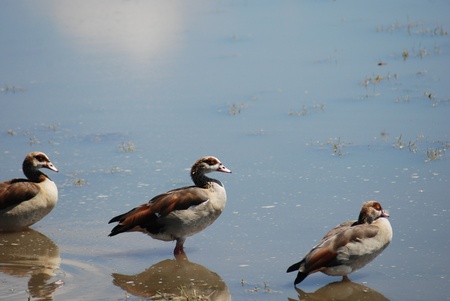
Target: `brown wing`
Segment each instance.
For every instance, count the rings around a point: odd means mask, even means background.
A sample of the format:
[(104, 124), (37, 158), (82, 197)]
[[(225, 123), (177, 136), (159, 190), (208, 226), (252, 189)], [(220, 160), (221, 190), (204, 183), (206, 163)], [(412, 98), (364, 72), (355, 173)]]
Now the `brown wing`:
[(321, 242), (322, 242), (327, 239), (351, 227), (356, 221), (357, 220), (352, 220), (354, 221), (350, 221), (344, 222), (338, 225), (332, 229), (322, 238)]
[(305, 257), (304, 266), (305, 272), (312, 273), (326, 267), (334, 266), (340, 264), (337, 259), (339, 253), (339, 249), (350, 243), (360, 243), (363, 239), (375, 236), (378, 232), (378, 227), (368, 224), (352, 226), (354, 221), (348, 221), (350, 222), (345, 222), (337, 226), (328, 232), (317, 246), (312, 249)]
[(379, 229), (378, 227), (371, 225), (364, 224), (350, 227), (340, 232), (333, 237), (329, 239), (328, 249), (327, 247), (329, 253), (333, 253), (334, 257), (328, 257), (328, 261), (324, 262), (322, 267), (330, 267), (340, 265), (349, 260), (352, 255), (361, 255), (356, 253), (353, 251), (362, 248), (364, 239), (374, 237), (378, 233)]
[(0, 210), (6, 209), (6, 208), (17, 205), (32, 198), (38, 194), (40, 190), (39, 186), (32, 182), (25, 179), (15, 179), (1, 183), (0, 184)]
[(333, 247), (333, 237), (322, 241), (305, 256), (304, 263), (304, 272), (309, 274), (317, 271), (329, 265), (336, 258), (337, 254), (336, 250)]
[(151, 229), (152, 227), (156, 226), (157, 220), (163, 218), (172, 212), (178, 210), (185, 210), (193, 206), (199, 205), (209, 199), (208, 195), (200, 188), (193, 186), (173, 190), (155, 197), (147, 203), (135, 208), (124, 214), (115, 217), (108, 223), (116, 222), (120, 222), (111, 232), (109, 236), (113, 236), (120, 233), (130, 230), (136, 227)]
[(339, 233), (336, 237), (335, 242), (337, 247), (339, 247), (348, 244), (346, 243), (361, 241), (362, 239), (374, 237), (378, 233), (379, 229), (377, 226), (366, 224), (358, 225), (349, 228)]
[(342, 264), (342, 260), (348, 260), (351, 255), (351, 251), (343, 250), (348, 248), (341, 248), (353, 244), (358, 244), (365, 238), (374, 237), (378, 232), (378, 227), (371, 225), (354, 225), (354, 221), (349, 221), (340, 224), (329, 231), (315, 247), (299, 262), (289, 267), (287, 272), (291, 272), (297, 270), (299, 271), (294, 283), (298, 284), (310, 274), (324, 269), (325, 268), (335, 266)]
[(185, 187), (187, 188), (173, 190), (155, 197), (151, 200), (149, 202), (147, 205), (151, 211), (158, 214), (163, 217), (169, 214), (173, 211), (178, 210), (185, 210), (189, 208), (200, 204), (210, 199), (204, 189), (193, 186), (194, 187)]

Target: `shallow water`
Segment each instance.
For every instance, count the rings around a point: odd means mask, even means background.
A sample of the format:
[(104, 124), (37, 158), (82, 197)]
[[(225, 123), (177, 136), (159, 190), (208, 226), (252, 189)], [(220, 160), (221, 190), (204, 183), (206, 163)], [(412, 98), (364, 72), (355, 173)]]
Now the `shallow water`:
[[(448, 2), (409, 1), (358, 3), (351, 1), (284, 1), (276, 4), (269, 1), (195, 1), (188, 4), (181, 1), (98, 1), (94, 4), (71, 1), (3, 1), (1, 11), (0, 126), (1, 180), (21, 176), (21, 162), (28, 151), (41, 150), (47, 154), (61, 172), (49, 174), (59, 187), (59, 202), (51, 214), (24, 233), (0, 235), (0, 299), (25, 300), (30, 294), (33, 300), (135, 300), (176, 296), (210, 294), (213, 300), (292, 300), (321, 298), (385, 300), (449, 300), (449, 194), (450, 162), (446, 150), (450, 143), (449, 36)], [(173, 259), (173, 244), (153, 240), (136, 232), (109, 238), (109, 219), (169, 189), (190, 184), (188, 170), (195, 159), (205, 155), (216, 155), (233, 173), (216, 175), (227, 187), (228, 203), (224, 213), (212, 226), (186, 241), (187, 260)], [(377, 199), (390, 213), (395, 239), (379, 258), (351, 276), (353, 284), (334, 283), (341, 279), (320, 274), (310, 275), (297, 290), (293, 287), (294, 274), (285, 274), (286, 268), (301, 258), (333, 225), (356, 217), (364, 200)], [(18, 260), (16, 255), (19, 249), (25, 254)], [(155, 270), (163, 275), (155, 279)]]

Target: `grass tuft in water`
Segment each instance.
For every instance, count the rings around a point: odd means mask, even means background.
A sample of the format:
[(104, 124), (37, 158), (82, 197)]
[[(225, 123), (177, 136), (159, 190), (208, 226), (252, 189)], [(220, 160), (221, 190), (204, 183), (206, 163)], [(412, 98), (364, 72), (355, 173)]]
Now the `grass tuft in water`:
[(428, 162), (440, 159), (442, 155), (446, 150), (445, 148), (437, 148), (429, 147), (427, 150), (427, 160), (426, 158), (425, 162)]
[(289, 110), (288, 115), (291, 116), (305, 116), (308, 114), (314, 113), (317, 112), (325, 112), (325, 104), (321, 103), (323, 104), (315, 104), (311, 106), (309, 106), (303, 105), (301, 109), (302, 110)]
[(229, 106), (228, 113), (230, 115), (237, 115), (241, 113), (241, 110), (249, 106), (247, 104), (239, 103), (233, 103)]
[(385, 26), (380, 25), (376, 27), (376, 32), (386, 32), (390, 33), (395, 32), (401, 32), (401, 31), (405, 32), (409, 35), (417, 35), (437, 37), (438, 36), (448, 36), (448, 30), (444, 28), (442, 24), (437, 24), (429, 26), (426, 22), (422, 20), (412, 21), (407, 17), (406, 23), (401, 23), (398, 21), (392, 24)]
[(36, 136), (31, 137), (29, 138), (29, 142), (30, 146), (36, 145), (41, 143), (40, 142)]
[(332, 145), (333, 151), (333, 155), (342, 156), (345, 154), (342, 151), (342, 149), (346, 147), (348, 144), (349, 143), (342, 142), (340, 138), (334, 139), (330, 139), (332, 138), (328, 139), (327, 144)]
[(83, 179), (76, 179), (73, 181), (73, 185), (76, 186), (82, 187), (83, 186), (87, 184), (87, 181)]
[(25, 92), (26, 90), (25, 88), (18, 86), (5, 86), (2, 88), (0, 88), (0, 92), (9, 93)]
[(136, 149), (134, 143), (130, 142), (127, 143), (123, 142), (119, 145), (119, 150), (123, 152), (132, 152), (136, 151)]

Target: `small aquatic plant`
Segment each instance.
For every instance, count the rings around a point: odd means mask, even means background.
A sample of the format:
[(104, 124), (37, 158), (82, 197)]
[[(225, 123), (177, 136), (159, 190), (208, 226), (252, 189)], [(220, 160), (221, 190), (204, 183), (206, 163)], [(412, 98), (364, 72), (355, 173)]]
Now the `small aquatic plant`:
[(426, 158), (425, 162), (435, 161), (434, 160), (440, 159), (442, 155), (446, 150), (445, 148), (437, 148), (429, 147), (427, 150), (427, 160)]
[(236, 103), (232, 103), (229, 107), (228, 112), (229, 115), (236, 115), (240, 114), (242, 109), (248, 107), (248, 105), (240, 103), (241, 104)]
[(80, 186), (80, 187), (85, 185), (86, 183), (87, 185), (87, 181), (83, 179), (78, 179), (80, 178), (76, 179), (73, 181), (73, 185), (76, 186)]
[(29, 142), (30, 146), (32, 146), (40, 143), (40, 142), (36, 136), (31, 137), (29, 138)]
[(0, 88), (0, 92), (8, 93), (25, 92), (26, 90), (25, 88), (18, 86), (5, 86), (2, 88)]
[(348, 145), (348, 143), (342, 142), (340, 138), (340, 137), (336, 139), (328, 139), (327, 144), (332, 145), (333, 151), (333, 155), (342, 156), (345, 154), (342, 151), (342, 149)]
[(302, 108), (299, 110), (289, 110), (288, 115), (291, 116), (305, 116), (308, 114), (315, 112), (325, 112), (325, 104), (321, 103), (322, 104), (315, 104), (311, 106), (302, 105)]
[(134, 145), (134, 143), (130, 142), (127, 143), (123, 142), (119, 145), (119, 150), (123, 152), (132, 152), (136, 151), (136, 149)]
[(409, 35), (420, 35), (436, 37), (437, 36), (448, 36), (448, 30), (444, 28), (442, 24), (437, 24), (429, 26), (424, 20), (411, 21), (408, 16), (406, 23), (401, 23), (398, 21), (392, 24), (385, 26), (380, 25), (376, 27), (376, 32), (390, 32), (388, 33), (404, 31)]
[(402, 53), (402, 56), (405, 61), (409, 56), (409, 54), (408, 50), (404, 49)]

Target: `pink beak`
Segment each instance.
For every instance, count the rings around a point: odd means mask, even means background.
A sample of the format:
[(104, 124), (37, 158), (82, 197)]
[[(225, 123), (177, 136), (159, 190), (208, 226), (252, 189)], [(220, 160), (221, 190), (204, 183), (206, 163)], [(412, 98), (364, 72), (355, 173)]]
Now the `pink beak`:
[(58, 172), (58, 170), (51, 162), (47, 162), (45, 166), (47, 168), (53, 171)]
[(231, 170), (230, 170), (223, 165), (221, 163), (217, 171), (221, 172), (230, 173), (231, 173)]

